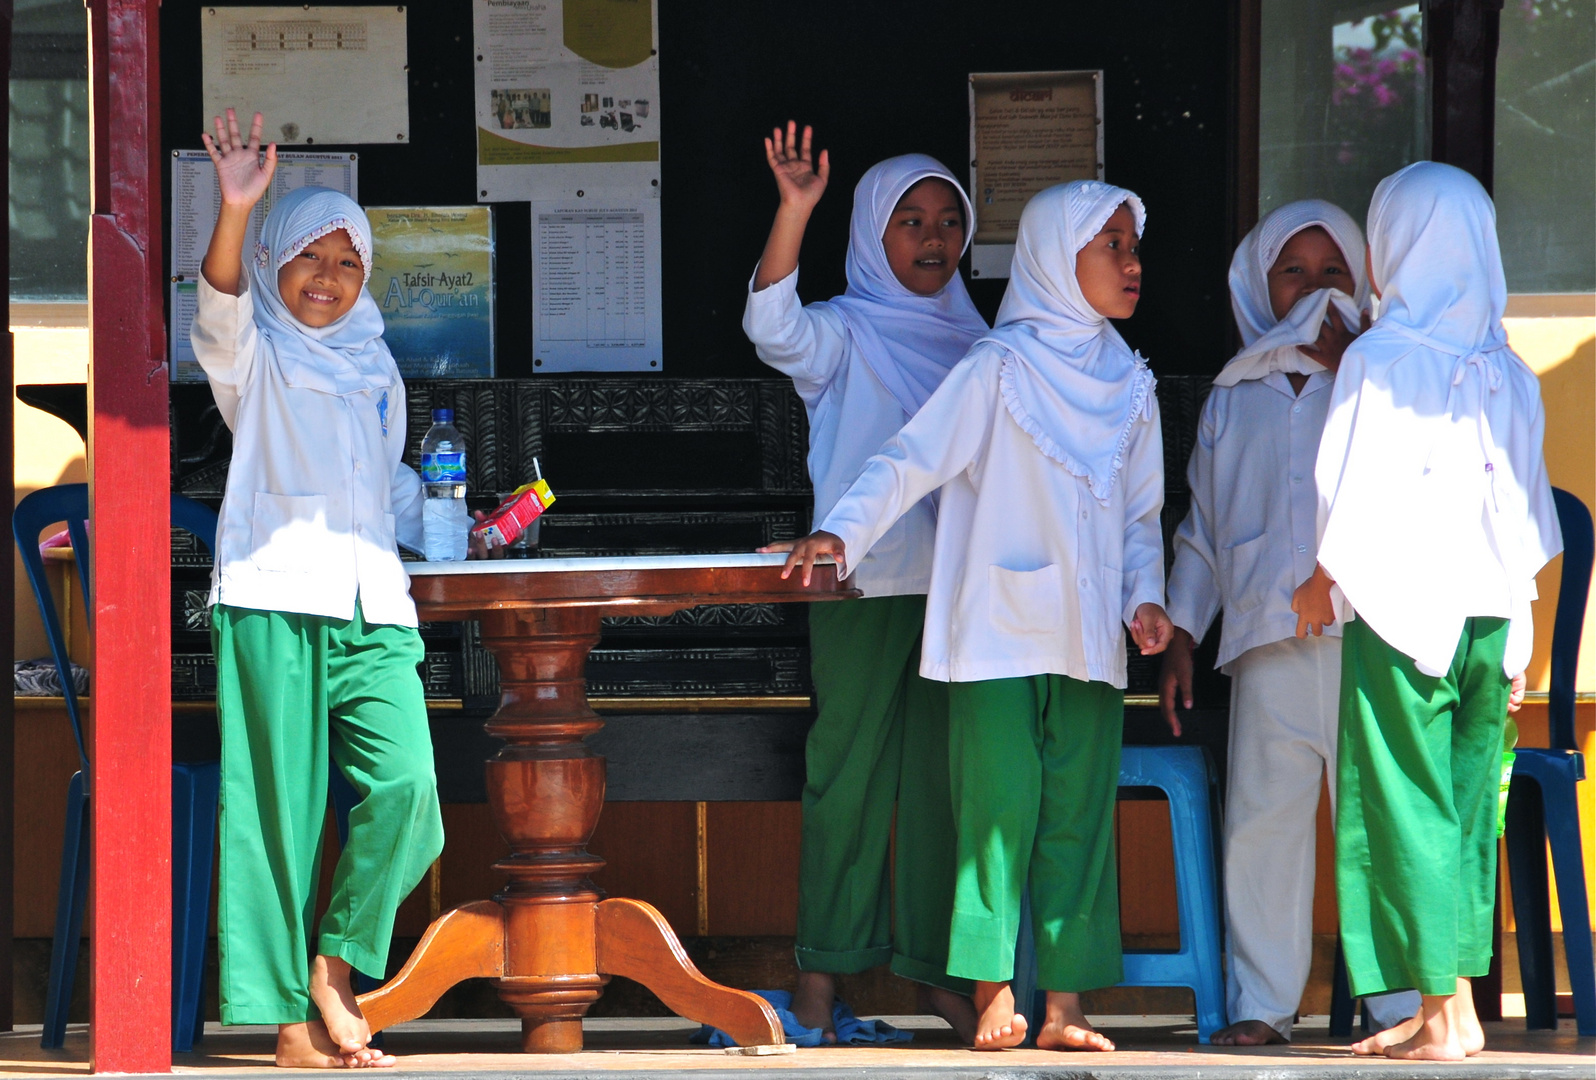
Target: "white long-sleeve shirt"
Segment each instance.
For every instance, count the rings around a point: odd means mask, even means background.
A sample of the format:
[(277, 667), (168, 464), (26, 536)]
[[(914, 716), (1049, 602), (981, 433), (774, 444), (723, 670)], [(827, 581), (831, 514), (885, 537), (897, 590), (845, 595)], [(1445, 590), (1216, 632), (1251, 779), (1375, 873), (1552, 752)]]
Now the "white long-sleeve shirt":
[(979, 345), (953, 371), (917, 415), (873, 458), (819, 527), (843, 538), (848, 570), (885, 535), (896, 518), (940, 486), (939, 514), (922, 649), (921, 675), (934, 680), (962, 682), (1050, 673), (1126, 686), (1125, 628), (1141, 603), (1163, 603), (1163, 558), (1159, 516), (1163, 501), (1162, 444), (1156, 402), (1149, 401), (1150, 417), (1134, 424), (1108, 504), (1094, 498), (1083, 481), (1041, 453), (1004, 406), (1000, 388), (1003, 354), (997, 345)]
[[(822, 304), (803, 306), (796, 295), (797, 271), (760, 291), (750, 289), (743, 326), (762, 361), (792, 378), (810, 418), (810, 445), (808, 464), (814, 495), (814, 523), (821, 522), (871, 458), (904, 424), (904, 410), (857, 351), (839, 313)], [(855, 585), (868, 597), (926, 593), (930, 581), (937, 512), (930, 497), (911, 506), (865, 558), (856, 561)]]
[[(1290, 606), (1294, 590), (1312, 575), (1317, 559), (1317, 500), (1314, 471), (1334, 378), (1324, 371), (1312, 373), (1298, 396), (1283, 372), (1212, 389), (1203, 409), (1188, 472), (1192, 508), (1175, 533), (1175, 556), (1168, 586), (1170, 620), (1200, 641), (1221, 609), (1224, 614), (1217, 664), (1222, 667), (1252, 648), (1295, 636), (1297, 617)], [(1341, 635), (1339, 620), (1324, 629), (1328, 634)]]
[(221, 512), (210, 602), (239, 607), (352, 619), (358, 594), (364, 618), (370, 623), (415, 626), (418, 619), (396, 543), (419, 550), (422, 543), (422, 485), (416, 473), (402, 462), (406, 437), (405, 394), (397, 367), (363, 379), (353, 368), (325, 372), (302, 360), (288, 377), (273, 360), (252, 318), (252, 301), (245, 278), (238, 298), (217, 292), (200, 276), (192, 342), (197, 359), (206, 372), (221, 415), (234, 434), (234, 447)]

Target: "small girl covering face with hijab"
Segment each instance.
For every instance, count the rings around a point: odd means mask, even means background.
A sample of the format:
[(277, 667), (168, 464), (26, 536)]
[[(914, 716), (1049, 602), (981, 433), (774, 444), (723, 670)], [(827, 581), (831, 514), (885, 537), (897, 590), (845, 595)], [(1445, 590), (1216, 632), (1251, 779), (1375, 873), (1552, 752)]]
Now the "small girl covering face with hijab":
[[(1223, 368), (1203, 408), (1188, 473), (1193, 502), (1175, 537), (1175, 557), (1167, 594), (1176, 636), (1164, 657), (1161, 698), (1166, 718), (1178, 736), (1177, 702), (1191, 708), (1192, 651), (1221, 609), (1224, 615), (1217, 663), (1232, 679), (1228, 793), (1224, 823), (1226, 919), (1229, 952), (1227, 1010), (1231, 1025), (1211, 1036), (1218, 1046), (1288, 1042), (1310, 968), (1317, 811), (1321, 776), (1328, 772), (1334, 804), (1341, 656), (1340, 628), (1298, 640), (1291, 596), (1315, 566), (1317, 499), (1311, 478), (1339, 359), (1361, 323), (1368, 294), (1362, 232), (1344, 210), (1318, 199), (1280, 206), (1259, 222), (1237, 248), (1229, 271), (1232, 304), (1245, 347)], [(1409, 994), (1377, 997), (1367, 1003), (1377, 1031), (1410, 1018), (1417, 1010), (1417, 997)]]
[(1522, 697), (1522, 673), (1530, 656), (1535, 575), (1562, 547), (1542, 450), (1544, 419), (1537, 377), (1508, 346), (1502, 322), (1507, 297), (1491, 200), (1473, 176), (1448, 165), (1421, 161), (1387, 178), (1376, 189), (1369, 211), (1370, 285), (1380, 299), (1378, 320), (1345, 351), (1316, 462), (1319, 509), (1318, 567), (1294, 597), (1301, 633), (1340, 617), (1344, 626), (1337, 821), (1337, 880), (1342, 939), (1354, 995), (1414, 987), (1424, 996), (1420, 1014), (1353, 1047), (1358, 1052), (1434, 1060), (1459, 1060), (1484, 1046), (1467, 981), (1489, 969), (1496, 888), (1497, 808), (1505, 718)]
[[(920, 641), (937, 516), (930, 497), (920, 499), (859, 569), (855, 579), (866, 598), (845, 604), (815, 604), (809, 612), (813, 676), (820, 712), (807, 740), (796, 953), (800, 974), (792, 1010), (804, 1026), (834, 1033), (835, 976), (884, 965), (919, 984), (920, 1008), (946, 1017), (966, 1039), (974, 1036), (969, 982), (947, 974), (948, 931), (953, 895), (953, 820), (948, 787), (946, 686), (920, 677)], [(824, 152), (817, 173), (810, 160), (808, 128), (800, 145), (792, 125), (765, 142), (783, 200), (750, 292), (744, 325), (762, 361), (791, 376), (808, 410), (816, 522), (825, 516), (871, 456), (916, 413), (978, 336), (987, 330), (956, 270), (970, 236), (971, 207), (950, 172), (933, 158), (916, 154), (888, 159), (867, 170), (855, 191), (844, 296), (801, 307), (796, 294), (798, 247), (830, 168)], [(897, 815), (895, 874), (889, 856), (895, 802)]]
[(994, 331), (982, 338), (905, 427), (875, 456), (814, 533), (794, 547), (786, 573), (829, 553), (850, 572), (924, 496), (940, 488), (935, 550), (924, 627), (921, 675), (950, 684), (950, 752), (958, 861), (947, 972), (974, 981), (979, 1019), (974, 1045), (985, 1050), (1017, 1045), (1027, 1032), (1010, 988), (1022, 891), (1029, 879), (1040, 985), (1048, 991), (1047, 1020), (1035, 1043), (1053, 1049), (1113, 1049), (1080, 1012), (1079, 992), (1120, 982), (1122, 967), (1112, 820), (1118, 781), (1126, 671), (1125, 628), (1145, 655), (1162, 651), (1173, 632), (1163, 609), (1162, 446), (1152, 374), (1107, 321), (1133, 314), (1142, 286), (1137, 246), (1145, 215), (1135, 194), (1100, 182), (1075, 182), (1039, 192), (1022, 214), (1010, 282)]
[[(443, 834), (423, 691), (416, 669), (424, 651), (396, 542), (420, 548), (422, 489), (418, 475), (402, 463), (406, 440), (404, 386), (382, 336), (383, 318), (364, 286), (371, 268), (371, 231), (360, 206), (338, 192), (306, 187), (279, 198), (268, 215), (245, 276), (243, 247), (249, 214), (271, 181), (276, 148), (259, 164), (260, 114), (244, 141), (231, 109), (205, 140), (220, 181), (221, 207), (202, 270), (192, 344), (235, 442), (220, 517), (210, 598), (222, 743), (218, 928), (222, 1022), (278, 1025), (277, 1065), (299, 1067), (391, 1066), (395, 1059), (370, 1048), (371, 1032), (351, 992), (351, 966), (376, 976), (385, 971), (396, 908), (442, 850)], [(311, 928), (331, 758), (359, 796), (334, 874), (329, 907), (319, 926)]]

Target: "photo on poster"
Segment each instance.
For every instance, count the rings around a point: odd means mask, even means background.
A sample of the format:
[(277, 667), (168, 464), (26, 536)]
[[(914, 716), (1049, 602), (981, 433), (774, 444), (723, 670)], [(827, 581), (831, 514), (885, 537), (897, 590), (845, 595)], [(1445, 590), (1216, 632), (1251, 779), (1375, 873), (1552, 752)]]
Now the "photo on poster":
[(564, 199), (604, 195), (657, 197), (660, 153), (657, 13), (653, 0), (473, 0), (478, 196), (481, 202)]
[(491, 378), (494, 374), (494, 243), (492, 209), (484, 206), (457, 207), (368, 207), (367, 214), (373, 233), (373, 270), (367, 287), (383, 315), (385, 327), (383, 336), (404, 378)]
[(969, 79), (970, 137), (970, 196), (975, 208), (976, 226), (971, 245), (971, 272), (974, 277), (1008, 277), (1021, 212), (1034, 194), (1052, 185), (1083, 179), (1103, 178), (1102, 71), (1076, 71), (970, 74)]

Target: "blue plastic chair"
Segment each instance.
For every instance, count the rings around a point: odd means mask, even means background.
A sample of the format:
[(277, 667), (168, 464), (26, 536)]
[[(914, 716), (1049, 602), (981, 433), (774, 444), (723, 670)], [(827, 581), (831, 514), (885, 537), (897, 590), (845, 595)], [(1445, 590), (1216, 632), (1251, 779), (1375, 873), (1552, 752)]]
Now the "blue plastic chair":
[[(67, 522), (86, 611), (92, 620), (88, 566), (88, 490), (83, 483), (40, 489), (20, 500), (13, 513), (13, 534), (35, 596), (63, 689), (64, 699), (79, 754), (80, 768), (70, 780), (57, 909), (41, 1045), (48, 1049), (62, 1047), (75, 974), (90, 869), (87, 812), (92, 776), (65, 642), (38, 548), (38, 535), (48, 524)], [(203, 977), (219, 783), (219, 762), (173, 762), (172, 773), (173, 851), (172, 1045), (175, 1052), (188, 1052), (203, 1033)], [(171, 495), (171, 523), (193, 534), (209, 549), (214, 548), (218, 517), (207, 506), (180, 495)]]
[[(1199, 1042), (1205, 1044), (1226, 1023), (1222, 968), (1221, 912), (1213, 827), (1214, 773), (1206, 749), (1192, 746), (1124, 746), (1122, 752), (1119, 787), (1153, 787), (1162, 790), (1169, 801), (1175, 864), (1180, 947), (1177, 951), (1133, 950), (1124, 951), (1124, 986), (1183, 986), (1193, 989)], [(1045, 1013), (1045, 995), (1036, 988), (1036, 961), (1028, 903), (1022, 913), (1015, 965), (1015, 1001), (1030, 1001), (1031, 1031), (1039, 1030)]]
[(1575, 740), (1575, 679), (1582, 628), (1592, 570), (1593, 531), (1591, 514), (1581, 501), (1566, 491), (1553, 489), (1564, 545), (1559, 598), (1553, 632), (1548, 716), (1550, 749), (1520, 748), (1516, 752), (1506, 814), (1506, 843), (1528, 1029), (1556, 1029), (1557, 1019), (1546, 851), (1549, 842), (1563, 924), (1564, 947), (1580, 1036), (1596, 1035), (1596, 986), (1576, 791), (1585, 774), (1584, 760)]

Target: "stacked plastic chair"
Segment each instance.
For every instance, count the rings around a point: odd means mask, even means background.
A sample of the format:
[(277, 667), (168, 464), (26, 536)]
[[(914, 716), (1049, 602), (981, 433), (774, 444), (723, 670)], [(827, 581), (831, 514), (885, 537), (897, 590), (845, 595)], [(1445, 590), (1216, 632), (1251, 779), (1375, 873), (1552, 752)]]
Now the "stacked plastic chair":
[[(90, 597), (87, 485), (71, 484), (37, 490), (20, 501), (13, 512), (13, 533), (35, 597), (62, 685), (81, 765), (69, 783), (58, 901), (41, 1044), (46, 1049), (62, 1046), (75, 975), (89, 876), (88, 802), (92, 795), (92, 774), (63, 632), (45, 574), (37, 539), (45, 526), (64, 521), (68, 526), (86, 612), (93, 618)], [(187, 1052), (203, 1033), (203, 977), (219, 783), (218, 761), (172, 763), (173, 854), (172, 1045), (175, 1052)], [(214, 548), (217, 525), (216, 512), (188, 497), (171, 496), (172, 524), (195, 535), (209, 550)], [(101, 703), (98, 719), (103, 725), (117, 722), (106, 701)]]
[(1557, 1013), (1546, 852), (1550, 846), (1563, 927), (1563, 940), (1579, 1035), (1596, 1035), (1596, 985), (1576, 790), (1586, 771), (1575, 738), (1575, 681), (1582, 628), (1592, 571), (1593, 536), (1591, 512), (1569, 492), (1553, 489), (1565, 548), (1553, 638), (1548, 708), (1549, 748), (1520, 748), (1516, 752), (1506, 814), (1506, 842), (1528, 1029), (1556, 1029)]
[[(1207, 750), (1192, 746), (1126, 746), (1122, 748), (1120, 788), (1155, 788), (1163, 791), (1169, 802), (1174, 853), (1180, 947), (1176, 951), (1125, 950), (1123, 986), (1179, 986), (1193, 989), (1199, 1042), (1204, 1043), (1226, 1023), (1222, 963), (1221, 911), (1214, 839), (1214, 776)], [(1046, 998), (1036, 987), (1036, 960), (1028, 903), (1021, 915), (1015, 963), (1015, 1002), (1029, 1002), (1028, 1016), (1033, 1033), (1041, 1028)]]

